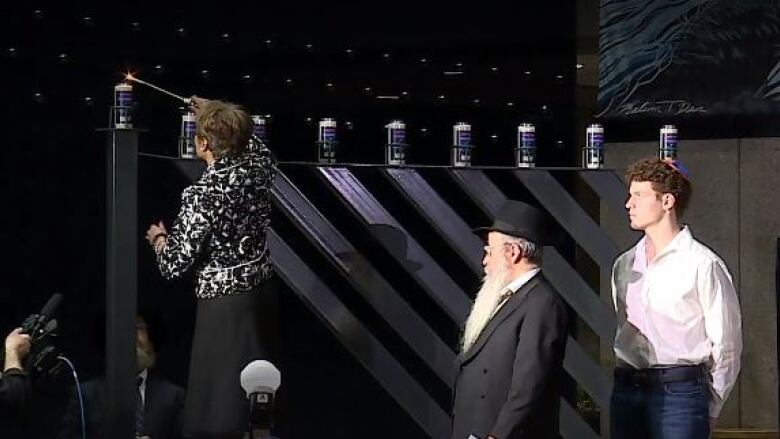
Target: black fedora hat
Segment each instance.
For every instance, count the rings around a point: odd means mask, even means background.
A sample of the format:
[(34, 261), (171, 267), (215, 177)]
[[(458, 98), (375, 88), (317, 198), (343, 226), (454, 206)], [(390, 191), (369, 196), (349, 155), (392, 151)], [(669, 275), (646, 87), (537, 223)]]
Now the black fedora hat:
[(508, 200), (499, 210), (491, 226), (487, 227), (480, 227), (473, 230), (474, 233), (482, 236), (492, 231), (499, 232), (508, 235), (522, 238), (539, 245), (553, 245), (556, 240), (552, 219), (546, 214), (534, 207), (523, 202), (512, 200)]

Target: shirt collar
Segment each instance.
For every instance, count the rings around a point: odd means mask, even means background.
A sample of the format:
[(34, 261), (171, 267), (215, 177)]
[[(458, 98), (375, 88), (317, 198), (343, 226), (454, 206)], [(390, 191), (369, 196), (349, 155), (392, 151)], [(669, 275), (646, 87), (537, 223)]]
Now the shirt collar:
[[(663, 250), (657, 253), (656, 252), (655, 260), (664, 255), (675, 251), (689, 249), (693, 239), (692, 235), (689, 229), (688, 225), (684, 225), (681, 229)], [(647, 237), (645, 234), (639, 241), (635, 247), (635, 259), (638, 254), (640, 258), (645, 258), (645, 250)], [(650, 261), (646, 261), (646, 265)]]
[(142, 384), (145, 384), (146, 381), (148, 376), (148, 369), (144, 369), (139, 373), (138, 373), (137, 377), (142, 379)]
[(539, 266), (530, 270), (516, 278), (507, 285), (504, 289), (506, 295), (510, 295), (515, 293), (532, 278), (540, 271)]

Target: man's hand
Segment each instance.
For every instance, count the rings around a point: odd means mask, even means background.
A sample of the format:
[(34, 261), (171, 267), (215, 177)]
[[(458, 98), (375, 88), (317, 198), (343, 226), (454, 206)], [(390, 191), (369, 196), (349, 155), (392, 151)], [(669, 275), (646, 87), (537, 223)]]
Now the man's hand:
[(22, 369), (21, 360), (30, 352), (30, 336), (27, 334), (21, 334), (21, 328), (16, 328), (5, 338), (5, 362), (3, 371), (14, 368)]

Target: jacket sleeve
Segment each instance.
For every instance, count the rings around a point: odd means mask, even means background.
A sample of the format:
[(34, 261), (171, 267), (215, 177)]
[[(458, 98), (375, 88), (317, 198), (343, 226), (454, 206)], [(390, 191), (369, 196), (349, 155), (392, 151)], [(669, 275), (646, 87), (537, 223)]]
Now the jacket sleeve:
[(157, 260), (162, 276), (168, 279), (180, 276), (190, 268), (202, 250), (205, 243), (210, 235), (213, 221), (212, 216), (213, 195), (204, 186), (190, 186), (182, 193), (182, 202), (180, 210), (168, 236), (166, 246), (157, 256)]
[(735, 384), (739, 374), (741, 364), (740, 359), (743, 347), (742, 340), (740, 305), (737, 296), (731, 277), (724, 265), (720, 262), (712, 262), (700, 274), (698, 281), (701, 302), (704, 313), (705, 329), (712, 344), (710, 375), (710, 402), (709, 407), (710, 417), (717, 418), (724, 404)]
[(496, 421), (489, 434), (500, 439), (514, 436), (522, 432), (536, 411), (537, 405), (545, 393), (551, 391), (550, 385), (561, 379), (553, 375), (559, 373), (568, 336), (567, 325), (568, 318), (566, 308), (561, 299), (554, 295), (534, 297), (538, 304), (531, 307), (520, 328), (516, 348), (511, 385), (507, 399), (499, 413)]

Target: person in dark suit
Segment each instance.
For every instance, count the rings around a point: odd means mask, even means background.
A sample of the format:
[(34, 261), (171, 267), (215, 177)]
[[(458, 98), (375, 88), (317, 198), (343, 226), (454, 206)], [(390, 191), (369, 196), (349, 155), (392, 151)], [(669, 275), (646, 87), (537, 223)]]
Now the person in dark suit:
[(2, 367), (0, 374), (0, 435), (4, 438), (20, 438), (25, 437), (25, 420), (28, 414), (31, 396), (31, 383), (23, 365), (31, 349), (30, 336), (21, 332), (23, 328), (16, 328), (5, 338), (4, 349), (0, 363)]
[(487, 240), (483, 262), (486, 275), (466, 323), (459, 356), (453, 396), (452, 439), (484, 438), (505, 439), (557, 439), (562, 365), (568, 332), (568, 315), (566, 305), (541, 273), (542, 245), (552, 244), (552, 222), (534, 207), (518, 201), (509, 201), (502, 207), (492, 226), (475, 229)]
[[(136, 352), (138, 376), (136, 380), (137, 386), (135, 422), (137, 439), (180, 439), (182, 435), (182, 420), (185, 391), (152, 371), (156, 360), (156, 352), (146, 320), (139, 314), (137, 322)], [(105, 438), (105, 428), (102, 409), (106, 406), (109, 395), (107, 395), (105, 377), (100, 377), (80, 384), (84, 406), (87, 438)], [(81, 415), (78, 398), (74, 396), (69, 405), (58, 439), (77, 439), (82, 437)]]

